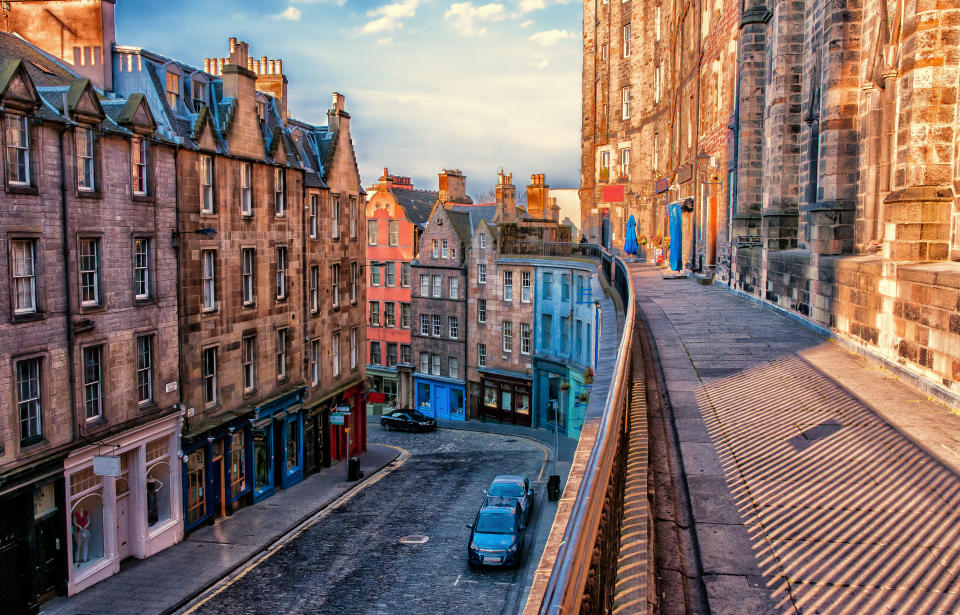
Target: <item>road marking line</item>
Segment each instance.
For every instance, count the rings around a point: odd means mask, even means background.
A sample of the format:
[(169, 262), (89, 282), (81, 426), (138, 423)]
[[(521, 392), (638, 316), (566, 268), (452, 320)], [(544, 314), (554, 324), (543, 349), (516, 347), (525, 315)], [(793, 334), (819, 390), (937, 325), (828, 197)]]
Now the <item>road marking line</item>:
[(453, 584), (454, 587), (458, 585), (461, 579), (461, 576), (463, 575), (458, 575), (454, 583)]
[(234, 574), (229, 574), (210, 587), (207, 591), (217, 589), (186, 609), (181, 609), (177, 612), (183, 615), (188, 615), (194, 612), (206, 603), (227, 589), (277, 552), (294, 539), (317, 523), (371, 485), (375, 484), (401, 466), (410, 457), (410, 453), (401, 447), (391, 445), (379, 444), (387, 447), (396, 449), (401, 451), (401, 456), (388, 464), (367, 480), (353, 488), (314, 514), (309, 518), (283, 535), (262, 553), (257, 556), (246, 566), (240, 571)]

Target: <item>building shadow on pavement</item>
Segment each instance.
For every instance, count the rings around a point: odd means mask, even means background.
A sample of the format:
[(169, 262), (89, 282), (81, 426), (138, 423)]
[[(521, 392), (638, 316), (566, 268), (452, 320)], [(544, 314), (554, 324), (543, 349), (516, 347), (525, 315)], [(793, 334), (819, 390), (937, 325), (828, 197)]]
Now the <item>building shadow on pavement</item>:
[[(719, 461), (719, 468), (736, 510), (723, 510), (723, 499), (707, 502), (713, 472), (694, 438), (681, 438), (698, 532), (703, 549), (705, 574), (725, 572), (723, 562), (710, 562), (711, 540), (710, 532), (739, 519), (746, 529), (750, 545), (724, 544), (727, 558), (752, 555), (778, 613), (960, 613), (960, 518), (955, 510), (960, 502), (960, 475), (940, 459), (937, 451), (930, 450), (882, 418), (867, 403), (803, 356), (818, 349), (813, 347), (777, 357), (757, 357), (756, 364), (714, 373), (697, 370), (701, 383), (689, 393)], [(681, 403), (674, 417), (680, 424), (692, 418), (682, 404), (684, 393), (671, 391)], [(920, 413), (912, 419), (921, 427), (934, 421)], [(904, 391), (904, 406), (912, 401)]]

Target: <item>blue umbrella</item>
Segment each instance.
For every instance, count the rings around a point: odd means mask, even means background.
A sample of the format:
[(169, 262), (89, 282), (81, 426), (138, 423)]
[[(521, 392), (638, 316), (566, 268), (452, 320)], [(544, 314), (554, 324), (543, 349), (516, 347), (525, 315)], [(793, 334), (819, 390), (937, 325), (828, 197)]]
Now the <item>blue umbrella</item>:
[(626, 236), (624, 246), (624, 252), (627, 254), (637, 254), (638, 248), (636, 233), (636, 221), (633, 215), (630, 215), (626, 228)]

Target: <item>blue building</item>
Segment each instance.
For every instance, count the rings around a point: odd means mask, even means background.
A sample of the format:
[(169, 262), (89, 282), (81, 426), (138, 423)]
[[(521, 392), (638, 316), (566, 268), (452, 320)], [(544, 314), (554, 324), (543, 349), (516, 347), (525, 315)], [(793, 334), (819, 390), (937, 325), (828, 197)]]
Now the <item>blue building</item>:
[(551, 429), (556, 425), (569, 437), (578, 439), (590, 391), (595, 360), (600, 313), (592, 295), (601, 291), (596, 279), (597, 267), (584, 261), (537, 261), (536, 271), (535, 316), (534, 323), (535, 349), (533, 366), (534, 425)]

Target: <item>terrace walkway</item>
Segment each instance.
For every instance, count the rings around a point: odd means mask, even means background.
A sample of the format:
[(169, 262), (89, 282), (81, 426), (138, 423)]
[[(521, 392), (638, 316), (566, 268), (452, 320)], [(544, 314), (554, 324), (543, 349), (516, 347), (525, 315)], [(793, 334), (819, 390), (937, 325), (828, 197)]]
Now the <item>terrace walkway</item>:
[(640, 322), (646, 322), (662, 368), (687, 483), (707, 598), (712, 613), (960, 613), (960, 417), (878, 368), (785, 317), (733, 295), (721, 286), (701, 286), (693, 280), (663, 280), (664, 270), (645, 264), (631, 264)]

